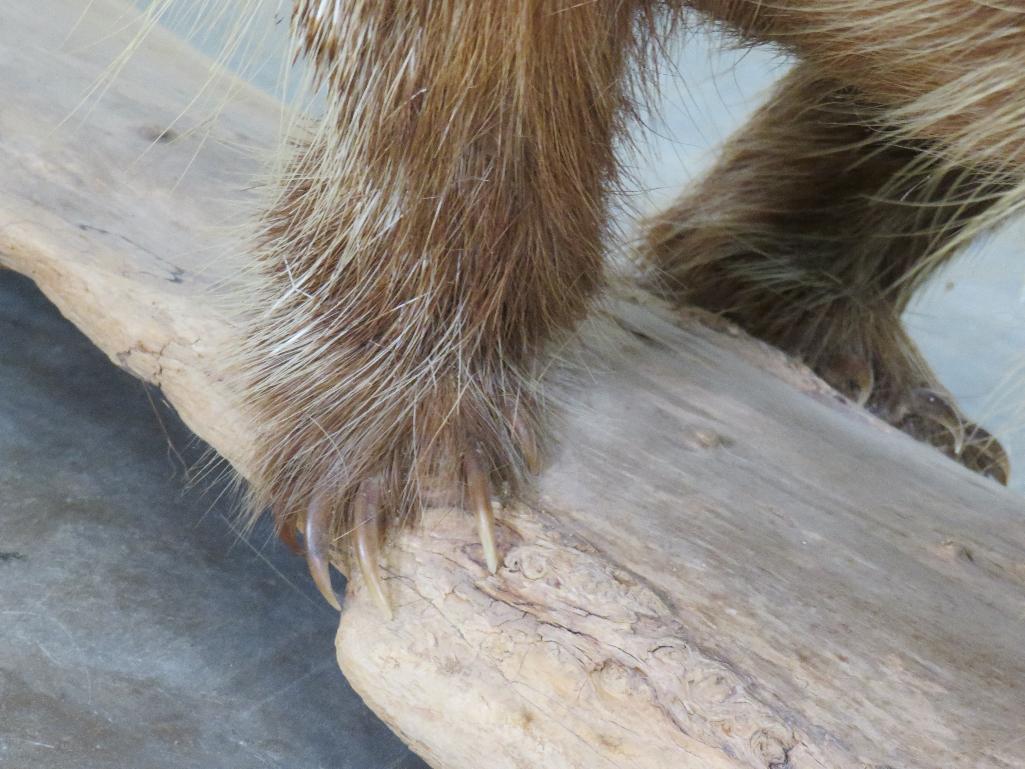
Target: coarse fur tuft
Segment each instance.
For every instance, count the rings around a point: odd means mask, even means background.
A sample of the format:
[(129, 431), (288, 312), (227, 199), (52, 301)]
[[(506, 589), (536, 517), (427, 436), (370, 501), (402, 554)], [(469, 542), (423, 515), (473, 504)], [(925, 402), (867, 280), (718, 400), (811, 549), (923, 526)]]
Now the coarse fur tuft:
[(259, 421), (250, 507), (256, 512), (269, 507), (284, 530), (300, 523), (316, 499), (328, 500), (333, 540), (364, 524), (352, 514), (359, 489), (371, 481), (382, 489), (381, 502), (390, 522), (414, 517), (425, 500), (463, 487), (464, 458), (473, 454), (496, 489), (519, 490), (541, 442), (541, 394), (536, 382), (546, 356), (587, 312), (591, 299), (603, 284), (603, 254), (608, 233), (607, 202), (618, 176), (614, 147), (626, 127), (654, 28), (669, 27), (656, 9), (636, 2), (554, 3), (547, 0), (407, 2), (396, 0), (299, 0), (293, 19), (299, 44), (327, 98), (323, 121), (298, 144), (263, 223), (256, 253), (263, 277), (262, 295), (254, 300), (245, 356), (247, 398)]

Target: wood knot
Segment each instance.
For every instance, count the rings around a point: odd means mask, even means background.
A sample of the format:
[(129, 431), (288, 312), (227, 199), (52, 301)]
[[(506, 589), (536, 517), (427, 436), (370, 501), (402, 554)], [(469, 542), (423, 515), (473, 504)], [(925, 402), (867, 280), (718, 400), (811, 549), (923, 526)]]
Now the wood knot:
[(642, 696), (646, 699), (650, 699), (650, 692), (646, 684), (646, 677), (638, 671), (629, 669), (615, 660), (607, 659), (598, 667), (593, 672), (591, 679), (596, 691), (603, 696), (618, 700), (635, 700), (635, 705), (638, 705), (635, 698)]
[(544, 577), (548, 571), (548, 559), (536, 549), (519, 548), (507, 556), (507, 566), (513, 570), (518, 570), (527, 580), (538, 580)]
[(726, 702), (734, 693), (734, 682), (721, 673), (715, 672), (704, 676), (696, 678), (688, 682), (687, 690), (693, 701), (709, 705), (718, 705)]
[(706, 428), (688, 428), (683, 434), (683, 444), (687, 449), (694, 450), (711, 450), (726, 447), (733, 445), (734, 441), (728, 437), (724, 436), (713, 430)]
[(789, 755), (796, 742), (793, 733), (782, 727), (767, 727), (758, 730), (751, 735), (749, 742), (752, 751), (768, 769), (786, 769), (790, 766)]
[(972, 548), (965, 544), (952, 539), (947, 539), (941, 543), (940, 548), (941, 554), (950, 560), (967, 562), (968, 563), (975, 563), (976, 558)]

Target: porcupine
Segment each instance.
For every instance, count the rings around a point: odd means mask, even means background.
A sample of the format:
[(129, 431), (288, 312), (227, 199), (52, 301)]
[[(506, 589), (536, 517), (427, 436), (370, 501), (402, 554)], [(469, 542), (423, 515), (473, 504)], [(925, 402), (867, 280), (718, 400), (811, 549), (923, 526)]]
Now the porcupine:
[(610, 200), (619, 178), (615, 148), (635, 114), (644, 73), (668, 32), (695, 10), (749, 43), (775, 43), (800, 60), (767, 105), (728, 142), (717, 165), (681, 200), (649, 223), (638, 251), (647, 285), (671, 301), (712, 309), (803, 360), (850, 397), (971, 468), (1006, 482), (1009, 464), (998, 442), (963, 418), (901, 327), (900, 314), (917, 287), (974, 235), (1023, 207), (1025, 191), (1025, 6), (968, 0), (812, 0), (655, 2), (651, 0), (295, 0), (292, 21), (299, 49), (328, 97), (321, 129), (297, 148), (259, 230), (255, 254), (264, 279), (245, 351), (245, 393), (259, 423), (249, 505), (255, 512), (270, 508), (284, 539), (301, 530), (313, 579), (329, 603), (339, 606), (326, 566), (330, 548), (347, 538), (374, 599), (388, 606), (375, 561), (381, 529), (414, 518), (428, 495), (445, 488), (475, 514), (488, 568), (498, 569), (491, 496), (499, 484), (513, 494), (527, 484), (543, 453), (545, 413), (535, 385), (548, 349), (572, 332), (603, 287)]

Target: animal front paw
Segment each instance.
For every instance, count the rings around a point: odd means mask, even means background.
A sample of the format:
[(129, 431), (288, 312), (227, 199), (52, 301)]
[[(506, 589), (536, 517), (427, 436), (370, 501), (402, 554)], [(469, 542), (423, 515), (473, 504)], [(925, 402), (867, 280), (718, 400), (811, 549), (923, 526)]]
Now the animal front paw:
[[(446, 389), (418, 403), (401, 429), (370, 431), (397, 417), (394, 404), (353, 424), (339, 423), (331, 413), (310, 419), (313, 429), (302, 430), (295, 422), (286, 445), (280, 435), (267, 435), (264, 447), (272, 450), (261, 456), (263, 471), (254, 486), (261, 502), (272, 509), (281, 538), (297, 552), (304, 552), (313, 581), (329, 604), (340, 611), (341, 602), (331, 582), (330, 564), (339, 560), (357, 566), (370, 595), (389, 617), (391, 606), (379, 563), (381, 549), (393, 527), (415, 523), (424, 508), (438, 504), (455, 505), (475, 516), (485, 568), (495, 574), (500, 565), (492, 498), (516, 493), (540, 466), (538, 431), (534, 403), (522, 395), (487, 397), (484, 390), (469, 394)], [(332, 432), (325, 425), (338, 424)]]

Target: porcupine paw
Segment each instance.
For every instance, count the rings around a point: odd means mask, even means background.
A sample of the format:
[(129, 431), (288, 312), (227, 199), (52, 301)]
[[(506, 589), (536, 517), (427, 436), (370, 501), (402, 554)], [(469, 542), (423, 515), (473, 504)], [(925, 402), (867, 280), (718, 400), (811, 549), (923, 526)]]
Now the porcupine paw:
[[(520, 397), (515, 404), (495, 407), (492, 401), (468, 405), (466, 397), (456, 404), (447, 399), (419, 410), (417, 426), (410, 424), (381, 438), (348, 434), (326, 436), (334, 453), (352, 457), (351, 445), (375, 460), (351, 462), (347, 473), (336, 462), (316, 463), (291, 479), (292, 490), (272, 504), (282, 540), (298, 553), (304, 553), (312, 579), (327, 602), (339, 611), (341, 602), (331, 582), (330, 565), (335, 557), (357, 566), (368, 592), (385, 614), (391, 617), (391, 605), (379, 565), (381, 545), (393, 527), (415, 522), (419, 511), (432, 504), (457, 504), (475, 517), (483, 563), (491, 573), (497, 573), (500, 563), (492, 500), (498, 493), (514, 493), (541, 465), (533, 409)], [(289, 504), (283, 497), (294, 499), (305, 497), (305, 504)], [(309, 488), (306, 495), (297, 494), (296, 488)]]
[(835, 389), (917, 440), (927, 443), (971, 470), (1006, 485), (1010, 475), (1010, 461), (999, 441), (986, 430), (964, 418), (953, 397), (939, 384), (901, 328), (896, 336), (901, 344), (878, 346), (874, 354), (862, 352), (862, 346), (825, 356), (824, 363), (815, 367), (818, 374)]

